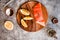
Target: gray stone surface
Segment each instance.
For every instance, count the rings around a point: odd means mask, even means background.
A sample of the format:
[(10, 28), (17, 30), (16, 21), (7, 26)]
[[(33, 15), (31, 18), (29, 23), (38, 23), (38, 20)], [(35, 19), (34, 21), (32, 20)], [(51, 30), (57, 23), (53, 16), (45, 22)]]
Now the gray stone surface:
[[(54, 37), (49, 37), (46, 33), (46, 29), (48, 28), (43, 28), (43, 29), (36, 32), (27, 32), (20, 28), (18, 24), (17, 25), (16, 16), (16, 12), (19, 6), (20, 5), (26, 1), (28, 0), (14, 0), (10, 3), (6, 6), (8, 6), (14, 9), (14, 13), (13, 16), (10, 17), (6, 16), (3, 10), (4, 5), (5, 7), (6, 1), (9, 1), (7, 0), (0, 0), (0, 40), (60, 40), (60, 0), (36, 0), (38, 1), (45, 5), (45, 6), (47, 9), (49, 18), (48, 19), (47, 26), (45, 27), (50, 27), (54, 29), (55, 31), (56, 29), (57, 35), (56, 33), (57, 39), (53, 38)], [(11, 31), (6, 30), (3, 25), (5, 20), (11, 20), (14, 24), (14, 29)], [(58, 18), (59, 22), (56, 24), (52, 24), (50, 20), (51, 18), (49, 17), (54, 16)]]

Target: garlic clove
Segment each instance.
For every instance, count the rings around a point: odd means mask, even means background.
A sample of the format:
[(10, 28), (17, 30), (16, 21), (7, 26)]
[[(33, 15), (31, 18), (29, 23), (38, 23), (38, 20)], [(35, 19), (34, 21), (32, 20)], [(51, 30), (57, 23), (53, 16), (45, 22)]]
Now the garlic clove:
[(13, 14), (13, 10), (11, 8), (7, 8), (6, 11), (6, 15), (8, 16), (12, 16)]

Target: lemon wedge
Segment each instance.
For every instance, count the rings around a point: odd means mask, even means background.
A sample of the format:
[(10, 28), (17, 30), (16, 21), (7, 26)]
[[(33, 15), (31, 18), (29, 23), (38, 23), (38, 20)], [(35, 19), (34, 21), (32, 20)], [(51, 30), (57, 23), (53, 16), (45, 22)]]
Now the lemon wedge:
[(28, 10), (24, 9), (20, 9), (21, 13), (24, 15), (30, 15), (30, 12)]
[(22, 19), (27, 20), (32, 20), (34, 18), (30, 17), (25, 17)]
[(21, 18), (21, 23), (24, 27), (28, 27), (28, 26), (24, 20), (22, 19)]

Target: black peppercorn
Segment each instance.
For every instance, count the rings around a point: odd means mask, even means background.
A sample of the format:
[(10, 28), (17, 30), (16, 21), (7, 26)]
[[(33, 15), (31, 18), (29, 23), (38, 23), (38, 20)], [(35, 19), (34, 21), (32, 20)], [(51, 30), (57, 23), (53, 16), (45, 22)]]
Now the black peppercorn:
[(51, 28), (50, 27), (47, 31), (48, 36), (53, 37), (57, 39), (56, 35), (56, 31)]
[(52, 37), (56, 34), (56, 31), (52, 30), (48, 30), (48, 35)]
[(53, 24), (54, 24), (58, 23), (58, 19), (55, 17), (54, 16), (51, 20)]

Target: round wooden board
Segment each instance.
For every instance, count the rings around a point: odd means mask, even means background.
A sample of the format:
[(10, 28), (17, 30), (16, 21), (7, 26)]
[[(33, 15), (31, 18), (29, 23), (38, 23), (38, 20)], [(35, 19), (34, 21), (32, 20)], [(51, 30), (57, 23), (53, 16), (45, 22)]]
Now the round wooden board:
[[(21, 5), (20, 6), (17, 11), (16, 16), (17, 22), (22, 29), (29, 32), (35, 32), (45, 27), (41, 25), (36, 23), (35, 19), (28, 21), (29, 20), (25, 21), (27, 23), (28, 27), (26, 29), (21, 23), (21, 19), (25, 17), (22, 13), (21, 15), (21, 12), (19, 10), (23, 8), (24, 9), (26, 9), (30, 11), (30, 15), (28, 15), (34, 18), (32, 8), (38, 3), (40, 2), (34, 1), (28, 1), (30, 2), (26, 2)], [(45, 20), (45, 23), (47, 23), (48, 18), (48, 14), (46, 9), (44, 5), (40, 3), (42, 7), (41, 7), (43, 12), (43, 16)]]

